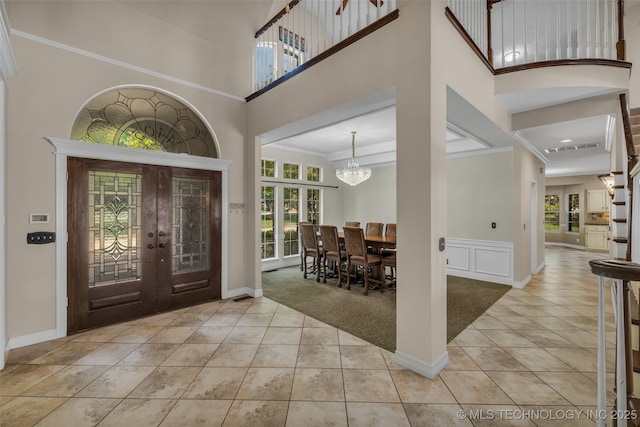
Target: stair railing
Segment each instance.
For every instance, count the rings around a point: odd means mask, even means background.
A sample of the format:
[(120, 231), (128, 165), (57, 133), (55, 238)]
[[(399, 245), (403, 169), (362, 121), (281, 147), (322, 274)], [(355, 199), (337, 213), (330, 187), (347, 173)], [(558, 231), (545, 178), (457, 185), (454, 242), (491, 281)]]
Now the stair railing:
[[(463, 36), (474, 49), (480, 51), (493, 70), (503, 69), (507, 72), (514, 67), (520, 68), (532, 64), (561, 65), (588, 60), (592, 62), (625, 61), (624, 18), (624, 0), (582, 0), (576, 1), (554, 0), (447, 0), (447, 17), (465, 32)], [(455, 17), (455, 23), (450, 17)]]

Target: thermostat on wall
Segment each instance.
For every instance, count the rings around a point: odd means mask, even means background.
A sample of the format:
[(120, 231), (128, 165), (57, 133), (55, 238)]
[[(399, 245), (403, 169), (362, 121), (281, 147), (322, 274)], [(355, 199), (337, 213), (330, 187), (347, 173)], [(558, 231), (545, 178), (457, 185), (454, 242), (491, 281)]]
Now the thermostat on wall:
[(30, 223), (48, 223), (49, 221), (49, 215), (45, 213), (46, 214), (30, 214)]

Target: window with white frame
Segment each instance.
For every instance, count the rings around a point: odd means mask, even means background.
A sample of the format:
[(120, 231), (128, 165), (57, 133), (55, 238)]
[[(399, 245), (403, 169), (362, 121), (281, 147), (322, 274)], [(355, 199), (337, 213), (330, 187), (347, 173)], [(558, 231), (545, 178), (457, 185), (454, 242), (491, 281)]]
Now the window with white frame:
[(567, 231), (570, 232), (580, 233), (580, 199), (579, 194), (576, 193), (572, 194), (567, 194), (567, 204), (568, 208), (567, 217)]
[(271, 160), (265, 160), (263, 159), (261, 163), (261, 176), (264, 177), (275, 177), (276, 175), (275, 171), (276, 169), (276, 165), (275, 161)]
[(315, 225), (320, 225), (320, 197), (321, 193), (320, 189), (307, 189), (307, 210), (306, 214), (307, 218), (307, 221)]
[(545, 206), (544, 225), (545, 231), (559, 231), (560, 227), (560, 199), (558, 194), (549, 194), (545, 196)]
[(298, 164), (290, 163), (283, 163), (283, 178), (288, 179), (292, 179), (299, 180), (300, 178), (300, 167)]
[(271, 186), (262, 186), (261, 193), (261, 259), (267, 259), (276, 257), (275, 228), (275, 187)]
[(320, 182), (321, 180), (321, 171), (320, 167), (311, 166), (307, 166), (307, 181)]
[(298, 223), (299, 223), (299, 197), (300, 189), (293, 187), (285, 187), (284, 190), (283, 205), (284, 227), (284, 256), (294, 255), (299, 253)]

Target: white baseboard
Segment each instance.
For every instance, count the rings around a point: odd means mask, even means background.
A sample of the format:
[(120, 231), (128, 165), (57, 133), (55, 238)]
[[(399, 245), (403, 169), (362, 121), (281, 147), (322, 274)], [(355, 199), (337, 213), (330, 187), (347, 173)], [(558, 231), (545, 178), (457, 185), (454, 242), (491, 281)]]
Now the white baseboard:
[(429, 364), (397, 351), (395, 353), (394, 362), (399, 365), (404, 367), (417, 373), (431, 379), (435, 378), (450, 362), (447, 351), (433, 364)]
[(531, 273), (536, 274), (537, 274), (546, 266), (546, 262), (544, 260), (540, 265), (535, 268), (537, 269), (533, 272)]
[(228, 299), (237, 297), (243, 295), (248, 295), (254, 298), (258, 298), (263, 296), (263, 289), (255, 289), (247, 287), (242, 288), (229, 290), (223, 295), (222, 294), (222, 299)]
[(488, 282), (510, 286), (514, 286), (515, 282), (509, 278), (503, 278), (491, 275), (487, 275), (479, 273), (475, 273), (457, 270), (451, 269), (447, 269), (447, 275), (466, 278), (476, 280)]
[(65, 335), (59, 336), (56, 329), (50, 329), (52, 330), (43, 331), (17, 337), (10, 338), (7, 343), (6, 350), (9, 350), (18, 348), (47, 341), (56, 339), (61, 338)]
[(528, 275), (523, 281), (519, 282), (513, 282), (512, 287), (518, 289), (523, 289), (531, 280), (531, 275)]

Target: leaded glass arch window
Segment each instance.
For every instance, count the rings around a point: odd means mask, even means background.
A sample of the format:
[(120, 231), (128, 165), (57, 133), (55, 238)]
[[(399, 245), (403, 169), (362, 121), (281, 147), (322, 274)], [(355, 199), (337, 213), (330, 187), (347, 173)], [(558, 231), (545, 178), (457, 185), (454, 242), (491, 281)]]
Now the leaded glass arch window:
[(134, 148), (189, 154), (198, 156), (219, 158), (218, 145), (211, 131), (199, 115), (183, 102), (155, 89), (139, 87), (120, 87), (97, 95), (85, 104), (78, 114), (72, 127), (71, 136), (73, 140)]

